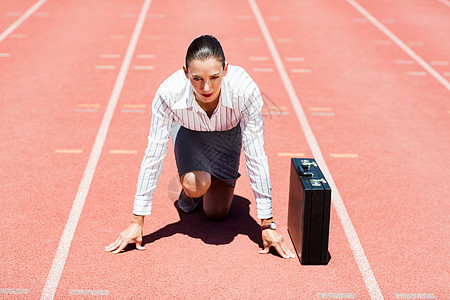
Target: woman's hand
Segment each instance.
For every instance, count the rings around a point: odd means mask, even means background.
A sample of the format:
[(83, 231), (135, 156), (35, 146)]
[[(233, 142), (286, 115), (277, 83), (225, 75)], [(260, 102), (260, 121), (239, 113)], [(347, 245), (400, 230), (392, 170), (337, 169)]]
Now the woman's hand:
[[(258, 252), (262, 254), (266, 254), (270, 252), (270, 247), (273, 246), (279, 254), (279, 255), (287, 259), (296, 257), (288, 248), (282, 235), (278, 233), (276, 229), (266, 229), (262, 231), (262, 238), (264, 249)], [(265, 223), (270, 223), (272, 220), (269, 222), (263, 222), (268, 220), (263, 220), (262, 225), (265, 225)]]
[(136, 248), (139, 250), (145, 250), (146, 248), (142, 246), (143, 232), (144, 216), (138, 216), (134, 215), (128, 228), (122, 232), (117, 240), (108, 246), (105, 247), (105, 251), (114, 253), (118, 253), (124, 249), (130, 242), (136, 243)]

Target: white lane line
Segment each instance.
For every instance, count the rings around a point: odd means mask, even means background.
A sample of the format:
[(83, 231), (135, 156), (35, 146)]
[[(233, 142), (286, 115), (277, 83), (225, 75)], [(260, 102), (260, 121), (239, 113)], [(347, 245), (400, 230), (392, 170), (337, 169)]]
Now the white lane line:
[(91, 183), (99, 160), (108, 131), (118, 100), (124, 84), (125, 80), (142, 28), (150, 7), (151, 0), (145, 0), (142, 7), (119, 72), (107, 106), (99, 129), (86, 167), (63, 232), (50, 270), (43, 291), (41, 295), (41, 299), (53, 299), (55, 295), (70, 247)]
[(0, 295), (12, 295), (25, 294), (29, 294), (30, 290), (31, 289), (26, 289), (8, 288), (0, 288)]
[(9, 57), (9, 53), (0, 53), (0, 57), (3, 58)]
[(418, 55), (409, 47), (395, 35), (373, 16), (366, 10), (361, 6), (354, 0), (345, 0), (357, 10), (373, 24), (396, 44), (414, 60), (421, 66), (445, 87), (450, 91), (450, 83), (440, 74), (433, 68), (423, 59)]
[(109, 295), (109, 290), (103, 290), (85, 289), (71, 289), (73, 290), (69, 290), (69, 295), (92, 295), (101, 296), (105, 296)]
[(9, 35), (19, 26), (30, 16), (46, 2), (48, 0), (41, 0), (37, 2), (31, 7), (18, 19), (12, 24), (2, 33), (0, 35), (0, 43)]
[(450, 1), (448, 0), (438, 0), (438, 1), (447, 6), (450, 7)]
[(419, 294), (421, 293), (415, 294), (414, 294), (399, 293), (395, 294), (397, 299), (436, 299), (435, 295), (433, 294), (427, 293)]
[(309, 124), (304, 111), (301, 106), (298, 98), (287, 73), (274, 42), (260, 12), (255, 0), (249, 0), (250, 5), (256, 18), (280, 75), (282, 81), (290, 99), (305, 135), (307, 141), (313, 155), (320, 166), (333, 191), (332, 201), (350, 245), (357, 264), (370, 295), (371, 299), (383, 299), (382, 294), (360, 242), (339, 192), (336, 186), (323, 156), (320, 148)]
[(319, 298), (324, 299), (356, 299), (357, 297), (355, 293), (318, 293), (315, 295)]

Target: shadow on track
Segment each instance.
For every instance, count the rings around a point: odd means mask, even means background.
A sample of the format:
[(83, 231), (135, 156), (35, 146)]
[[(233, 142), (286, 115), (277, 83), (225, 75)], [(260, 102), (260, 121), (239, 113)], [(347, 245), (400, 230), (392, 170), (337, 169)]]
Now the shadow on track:
[[(220, 245), (231, 243), (237, 235), (242, 234), (246, 236), (261, 248), (263, 248), (261, 236), (261, 231), (260, 226), (256, 220), (249, 215), (250, 203), (248, 199), (235, 195), (234, 196), (230, 211), (226, 219), (222, 221), (216, 222), (211, 220), (204, 214), (201, 202), (195, 211), (189, 214), (184, 213), (177, 208), (180, 218), (178, 222), (172, 223), (154, 232), (143, 237), (143, 246), (163, 238), (169, 237), (176, 234), (184, 234), (194, 238), (200, 239), (207, 244)], [(136, 249), (134, 243), (127, 245), (123, 252)]]

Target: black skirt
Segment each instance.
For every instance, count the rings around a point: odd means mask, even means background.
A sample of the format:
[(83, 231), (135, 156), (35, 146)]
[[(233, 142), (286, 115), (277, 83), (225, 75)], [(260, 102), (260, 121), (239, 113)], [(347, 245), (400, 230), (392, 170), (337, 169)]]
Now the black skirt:
[(229, 130), (223, 131), (194, 131), (181, 126), (179, 128), (175, 138), (174, 149), (177, 167), (180, 176), (191, 171), (204, 171), (209, 173), (214, 177), (228, 185), (235, 186), (236, 181), (240, 174), (238, 173), (242, 143), (242, 135), (239, 123), (237, 126)]

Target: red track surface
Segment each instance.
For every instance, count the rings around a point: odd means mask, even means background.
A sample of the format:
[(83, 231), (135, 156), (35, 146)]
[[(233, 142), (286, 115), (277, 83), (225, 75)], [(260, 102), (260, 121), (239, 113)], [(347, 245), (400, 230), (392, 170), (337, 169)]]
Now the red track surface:
[[(265, 94), (265, 138), (272, 179), (275, 217), (283, 235), (290, 239), (286, 229), (289, 156), (313, 156), (251, 6), (246, 1), (152, 1), (127, 74), (77, 227), (59, 280), (48, 277), (56, 252), (129, 43), (144, 1), (111, 0), (107, 1), (48, 1), (0, 43), (0, 85), (1, 125), (0, 164), (2, 170), (0, 224), (0, 298), (40, 298), (48, 281), (57, 282), (55, 298), (95, 297), (72, 295), (78, 293), (106, 294), (113, 299), (178, 298), (317, 299), (327, 297), (370, 299), (370, 295), (338, 215), (332, 209), (329, 248), (332, 258), (327, 266), (301, 266), (297, 259), (286, 261), (274, 255), (259, 256), (260, 233), (253, 197), (244, 168), (236, 190), (236, 197), (228, 220), (213, 224), (199, 211), (191, 215), (179, 215), (172, 204), (179, 192), (173, 155), (170, 149), (155, 197), (152, 216), (146, 218), (145, 231), (146, 252), (130, 251), (115, 256), (102, 251), (128, 223), (132, 210), (134, 190), (150, 124), (150, 105), (157, 87), (170, 74), (182, 66), (185, 50), (192, 39), (205, 32), (217, 36), (224, 47), (229, 62), (246, 68)], [(449, 299), (449, 267), (446, 254), (449, 250), (450, 146), (450, 92), (346, 1), (258, 1), (258, 5), (344, 203), (381, 293), (385, 299), (406, 299), (402, 297)], [(450, 70), (450, 7), (437, 0), (359, 1), (362, 6), (448, 81)], [(0, 34), (32, 5), (35, 1), (0, 1)], [(303, 58), (292, 62), (285, 57)], [(148, 71), (141, 66), (154, 66)]]

